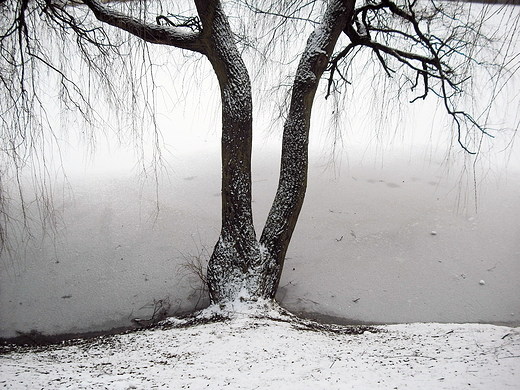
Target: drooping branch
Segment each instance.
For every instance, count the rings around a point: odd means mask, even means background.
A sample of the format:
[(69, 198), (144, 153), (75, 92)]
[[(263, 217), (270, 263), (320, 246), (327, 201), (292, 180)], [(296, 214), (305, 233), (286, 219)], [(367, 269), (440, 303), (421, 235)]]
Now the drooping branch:
[(416, 96), (412, 101), (411, 99), (410, 103), (414, 103), (416, 101), (420, 99), (424, 99), (423, 100), (427, 97), (429, 89), (428, 84), (429, 86), (429, 80), (427, 71), (427, 67), (424, 63), (423, 66), (423, 71), (425, 72), (417, 72), (416, 77), (415, 83), (412, 85), (411, 89), (413, 90), (418, 86), (419, 82), (419, 79), (422, 75), (423, 84), (424, 88), (424, 92), (422, 95)]
[[(390, 66), (390, 61), (395, 61), (416, 74), (410, 89), (415, 90), (420, 82), (423, 86), (423, 93), (413, 98), (411, 102), (426, 98), (430, 92), (440, 97), (447, 114), (453, 118), (457, 132), (457, 139), (461, 147), (469, 153), (474, 154), (462, 140), (461, 123), (465, 122), (483, 134), (490, 135), (469, 113), (455, 108), (454, 98), (463, 92), (463, 85), (468, 79), (460, 69), (462, 64), (468, 64), (475, 60), (469, 51), (473, 49), (478, 39), (485, 39), (479, 31), (479, 26), (467, 22), (463, 23), (454, 16), (449, 16), (439, 5), (433, 4), (431, 8), (424, 7), (417, 2), (404, 2), (400, 6), (395, 0), (370, 1), (355, 10), (343, 31), (351, 42), (342, 50), (332, 57), (329, 66), (327, 97), (331, 94), (340, 65), (346, 61), (352, 61), (354, 48), (369, 48), (388, 76), (392, 77), (396, 70)], [(451, 22), (446, 30), (446, 36), (440, 37), (433, 33), (440, 27), (434, 24), (441, 20)]]

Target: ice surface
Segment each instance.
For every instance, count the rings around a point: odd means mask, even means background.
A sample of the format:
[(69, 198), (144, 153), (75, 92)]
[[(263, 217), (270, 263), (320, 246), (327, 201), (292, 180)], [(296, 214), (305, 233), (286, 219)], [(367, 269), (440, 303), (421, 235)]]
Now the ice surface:
[[(383, 167), (373, 165), (373, 160), (353, 161), (337, 176), (326, 170), (321, 162), (322, 151), (313, 150), (308, 193), (288, 254), (277, 298), (289, 309), (338, 321), (389, 323), (404, 322), (479, 322), (519, 324), (520, 320), (520, 235), (518, 194), (520, 190), (520, 178), (517, 171), (508, 171), (507, 180), (489, 180), (479, 187), (478, 214), (471, 201), (460, 201), (459, 176), (446, 174), (440, 166), (442, 159), (428, 164), (397, 154), (387, 156)], [(220, 226), (220, 174), (218, 145), (218, 141), (200, 149), (177, 153), (168, 177), (160, 183), (158, 195), (150, 182), (144, 186), (130, 173), (76, 174), (68, 179), (73, 190), (57, 199), (63, 224), (56, 241), (49, 237), (28, 247), (25, 261), (3, 264), (0, 276), (0, 336), (15, 336), (16, 332), (73, 333), (130, 325), (133, 318), (151, 318), (156, 305), (163, 305), (173, 312), (192, 309), (199, 301), (198, 280), (184, 267), (187, 256), (210, 251), (217, 239)], [(254, 211), (258, 231), (266, 217), (278, 178), (278, 151), (267, 145), (256, 149), (254, 156)]]

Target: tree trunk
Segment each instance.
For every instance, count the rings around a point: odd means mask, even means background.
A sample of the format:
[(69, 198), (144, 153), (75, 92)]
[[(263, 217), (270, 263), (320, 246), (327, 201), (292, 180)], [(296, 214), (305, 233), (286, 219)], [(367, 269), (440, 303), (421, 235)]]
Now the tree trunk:
[(335, 0), (330, 2), (321, 24), (311, 35), (300, 61), (293, 87), (289, 116), (284, 127), (281, 167), (278, 190), (259, 243), (253, 225), (251, 202), (252, 103), (250, 82), (246, 67), (236, 47), (228, 21), (218, 1), (200, 1), (196, 2), (199, 15), (203, 24), (202, 39), (207, 44), (205, 53), (211, 63), (219, 81), (222, 103), (222, 226), (220, 236), (209, 261), (207, 279), (212, 303), (225, 303), (239, 298), (249, 300), (260, 298), (273, 299), (278, 286), (286, 252), (303, 202), (306, 188), (308, 159), (308, 138), (312, 105), (320, 77), (326, 68), (336, 42), (355, 4), (355, 0)]
[(315, 94), (321, 77), (327, 66), (339, 36), (353, 13), (356, 0), (336, 0), (330, 2), (322, 22), (314, 31), (309, 38), (304, 52), (301, 57), (293, 86), (289, 115), (284, 126), (280, 175), (278, 189), (260, 240), (261, 244), (266, 247), (269, 255), (275, 263), (275, 272), (269, 275), (270, 280), (266, 283), (272, 287), (267, 296), (274, 298), (279, 282), (287, 250), (304, 200), (307, 183), (308, 161), (308, 146), (311, 112)]
[(246, 299), (254, 299), (265, 295), (261, 274), (265, 264), (254, 229), (251, 206), (251, 162), (252, 140), (252, 103), (250, 79), (244, 63), (236, 47), (229, 24), (219, 2), (198, 1), (197, 6), (199, 15), (203, 24), (203, 38), (207, 45), (206, 54), (218, 78), (221, 93), (222, 109), (222, 192), (222, 224), (220, 236), (209, 261), (207, 279), (211, 302), (222, 303), (242, 297)]

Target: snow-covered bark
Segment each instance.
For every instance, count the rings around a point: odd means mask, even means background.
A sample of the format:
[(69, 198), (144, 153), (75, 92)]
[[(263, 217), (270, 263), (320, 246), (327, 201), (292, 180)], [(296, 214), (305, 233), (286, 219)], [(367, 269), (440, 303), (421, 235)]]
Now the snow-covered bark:
[(261, 276), (265, 267), (265, 260), (257, 239), (253, 224), (251, 205), (251, 162), (252, 140), (252, 103), (250, 79), (245, 65), (235, 44), (232, 32), (219, 1), (196, 1), (197, 8), (203, 27), (202, 35), (206, 46), (205, 52), (217, 76), (221, 92), (222, 110), (222, 224), (221, 233), (209, 262), (207, 279), (211, 298), (213, 302), (233, 301), (240, 296), (247, 299), (265, 296), (264, 285)]
[(338, 38), (354, 11), (355, 0), (331, 0), (321, 23), (310, 36), (300, 60), (292, 90), (292, 94), (289, 114), (284, 127), (280, 175), (278, 189), (265, 226), (260, 241), (267, 249), (270, 256), (276, 263), (276, 271), (268, 276), (274, 279), (267, 284), (273, 286), (270, 296), (274, 297), (279, 281), (288, 247), (303, 203), (306, 190), (308, 165), (308, 144), (311, 112), (314, 98), (320, 79), (328, 64)]

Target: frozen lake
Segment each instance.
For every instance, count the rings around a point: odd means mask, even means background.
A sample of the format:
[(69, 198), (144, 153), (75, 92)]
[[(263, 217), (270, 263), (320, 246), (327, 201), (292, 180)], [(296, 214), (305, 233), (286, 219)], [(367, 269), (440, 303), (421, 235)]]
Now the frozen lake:
[[(317, 150), (312, 153), (308, 193), (288, 254), (277, 298), (290, 311), (339, 322), (392, 323), (415, 322), (482, 322), (496, 324), (520, 325), (520, 203), (520, 174), (514, 165), (495, 172), (487, 169), (485, 180), (478, 181), (476, 205), (472, 183), (466, 183), (461, 163), (447, 164), (442, 157), (425, 159), (424, 153), (396, 149), (385, 154), (384, 163), (377, 158), (351, 154), (339, 170), (328, 169), (326, 154)], [(175, 152), (169, 172), (161, 177), (158, 188), (152, 181), (140, 180), (132, 173), (114, 170), (74, 172), (55, 194), (57, 229), (37, 237), (25, 246), (24, 257), (2, 263), (0, 278), (0, 337), (11, 337), (34, 330), (48, 334), (88, 332), (132, 325), (135, 318), (150, 319), (155, 310), (166, 309), (170, 315), (207, 304), (198, 279), (186, 266), (188, 260), (200, 255), (205, 259), (217, 239), (220, 223), (220, 173), (218, 145), (211, 142), (201, 148)], [(254, 163), (254, 207), (258, 235), (269, 208), (278, 179), (278, 151), (267, 144), (256, 148)]]

